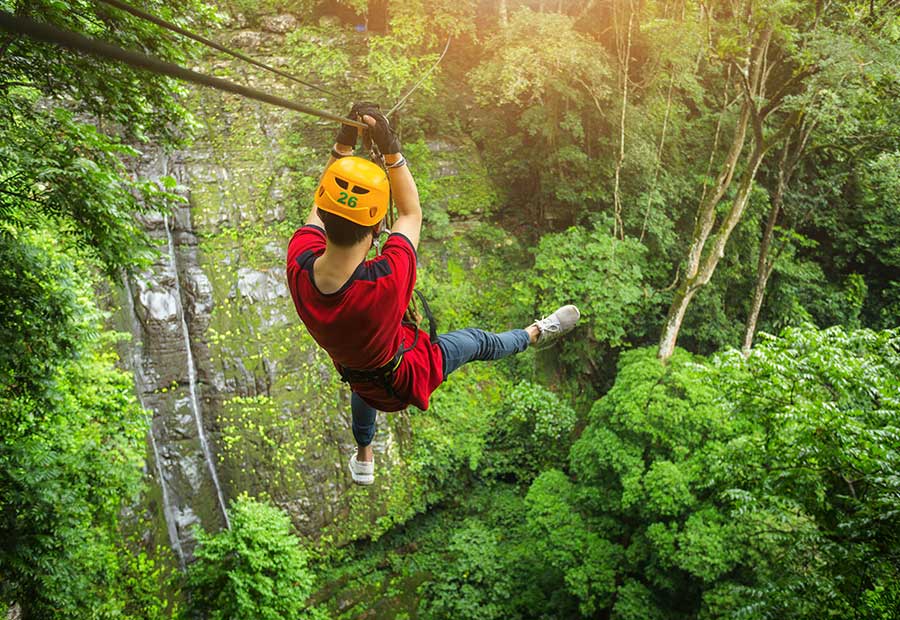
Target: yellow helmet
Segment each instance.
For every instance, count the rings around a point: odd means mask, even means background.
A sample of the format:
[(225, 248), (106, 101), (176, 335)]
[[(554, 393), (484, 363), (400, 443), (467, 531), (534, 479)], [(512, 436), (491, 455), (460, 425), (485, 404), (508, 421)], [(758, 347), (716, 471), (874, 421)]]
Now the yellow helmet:
[(390, 185), (386, 174), (382, 168), (370, 161), (358, 157), (348, 156), (336, 160), (326, 171), (316, 192), (314, 202), (318, 208), (364, 226), (372, 226), (380, 222), (386, 214), (390, 197)]

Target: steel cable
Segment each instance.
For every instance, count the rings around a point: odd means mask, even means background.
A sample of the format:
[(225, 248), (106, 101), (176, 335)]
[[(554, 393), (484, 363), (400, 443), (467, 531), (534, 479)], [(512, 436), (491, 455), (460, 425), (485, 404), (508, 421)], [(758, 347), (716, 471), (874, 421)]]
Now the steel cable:
[(301, 79), (289, 73), (262, 63), (242, 53), (228, 48), (214, 41), (192, 32), (172, 23), (118, 0), (97, 0), (131, 14), (139, 18), (153, 23), (161, 27), (199, 42), (207, 46), (273, 73), (336, 98), (340, 96), (324, 88)]
[(393, 115), (405, 102), (424, 82), (427, 78), (437, 67), (441, 63), (449, 48), (451, 41), (451, 37), (448, 37), (445, 47), (437, 61), (430, 67), (416, 84), (404, 95), (396, 103), (385, 115), (387, 117)]
[(72, 50), (106, 59), (119, 61), (134, 67), (234, 94), (259, 101), (363, 129), (369, 128), (364, 123), (312, 108), (265, 92), (191, 70), (139, 52), (124, 49), (102, 41), (27, 18), (0, 11), (0, 27), (12, 33), (26, 35), (37, 40), (57, 45)]

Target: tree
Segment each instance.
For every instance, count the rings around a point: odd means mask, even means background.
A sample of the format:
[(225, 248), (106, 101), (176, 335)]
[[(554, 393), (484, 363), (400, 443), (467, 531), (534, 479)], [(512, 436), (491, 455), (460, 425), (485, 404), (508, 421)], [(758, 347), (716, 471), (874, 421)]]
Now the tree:
[[(852, 38), (830, 33), (818, 44), (827, 49), (834, 49), (828, 64), (814, 77), (808, 101), (802, 105), (803, 114), (786, 139), (775, 160), (768, 168), (766, 185), (770, 196), (770, 208), (760, 245), (755, 284), (742, 347), (746, 353), (752, 344), (767, 284), (780, 255), (800, 228), (809, 228), (809, 222), (826, 222), (842, 212), (869, 211), (871, 203), (848, 188), (857, 178), (866, 177), (866, 167), (893, 150), (900, 139), (900, 127), (892, 119), (897, 117), (896, 91), (900, 81), (896, 66), (900, 60), (896, 44), (900, 39), (890, 28), (892, 12), (886, 10), (870, 21), (861, 36), (864, 47), (870, 47), (871, 66), (861, 71), (845, 50), (847, 46), (857, 49)], [(843, 236), (848, 226), (828, 226), (835, 235)], [(868, 238), (867, 232), (858, 231), (847, 237)], [(888, 199), (893, 193), (884, 190), (877, 202)], [(782, 230), (781, 239), (776, 241), (776, 226)], [(800, 193), (791, 190), (792, 182), (798, 184)], [(839, 83), (840, 89), (830, 86)], [(844, 199), (849, 194), (853, 201)]]
[[(734, 102), (740, 102), (740, 110), (734, 122), (727, 153), (712, 187), (705, 187), (697, 209), (688, 250), (660, 340), (659, 358), (666, 361), (672, 354), (685, 313), (696, 292), (710, 281), (731, 234), (743, 216), (759, 170), (767, 153), (785, 139), (800, 122), (806, 109), (814, 107), (821, 89), (840, 86), (842, 80), (854, 77), (865, 80), (856, 58), (861, 53), (871, 58), (879, 53), (878, 45), (869, 44), (864, 24), (854, 15), (830, 5), (803, 6), (790, 3), (760, 3), (749, 0), (742, 4), (739, 12), (708, 16), (711, 40), (710, 59), (723, 64), (725, 69), (723, 114), (730, 107), (729, 92), (737, 91)], [(736, 177), (738, 182), (724, 216), (720, 221), (716, 209), (730, 191)], [(751, 147), (745, 156), (745, 145), (749, 139)], [(831, 80), (823, 83), (818, 79), (827, 76)]]
[(506, 399), (508, 406), (492, 419), (487, 438), (485, 473), (491, 477), (509, 477), (516, 480), (528, 481), (544, 469), (561, 464), (566, 459), (576, 421), (576, 412), (555, 394), (539, 385), (528, 382), (521, 382), (511, 390)]
[(108, 351), (111, 338), (98, 333), (100, 314), (93, 302), (91, 264), (76, 252), (54, 246), (56, 239), (51, 234), (20, 231), (14, 244), (0, 236), (0, 255), (3, 265), (2, 333), (4, 354), (0, 359), (0, 540), (0, 571), (4, 576), (0, 590), (1, 600), (18, 602), (25, 618), (137, 617), (125, 612), (127, 603), (126, 584), (119, 580), (133, 562), (145, 561), (140, 552), (122, 548), (118, 529), (121, 506), (138, 497), (147, 420), (135, 401), (131, 376), (115, 368), (116, 356)]
[[(145, 415), (134, 400), (132, 377), (118, 369), (111, 350), (114, 337), (104, 331), (94, 287), (110, 287), (110, 276), (143, 263), (150, 251), (148, 240), (133, 218), (133, 211), (161, 206), (169, 197), (157, 186), (127, 174), (122, 160), (138, 155), (132, 145), (153, 138), (164, 148), (178, 143), (186, 135), (187, 113), (176, 97), (181, 92), (171, 80), (73, 54), (6, 33), (0, 35), (0, 325), (0, 561), (2, 601), (18, 603), (25, 618), (161, 617), (168, 608), (149, 582), (138, 587), (133, 581), (154, 573), (147, 555), (121, 541), (120, 512), (139, 495), (147, 426)], [(182, 62), (192, 47), (170, 41), (158, 28), (91, 1), (0, 2), (0, 10), (18, 12), (127, 47), (139, 47), (171, 61)], [(185, 22), (164, 7), (155, 6), (164, 17)], [(189, 2), (187, 16), (202, 5)]]
[(291, 620), (325, 618), (318, 610), (307, 608), (306, 600), (312, 592), (313, 575), (307, 568), (308, 556), (291, 530), (290, 517), (275, 506), (243, 495), (233, 502), (229, 511), (232, 528), (211, 534), (203, 531), (197, 533), (198, 546), (195, 552), (196, 562), (190, 566), (188, 580), (192, 609), (212, 620)]
[(775, 176), (775, 186), (771, 196), (771, 204), (765, 228), (760, 243), (756, 277), (750, 311), (748, 315), (742, 349), (747, 354), (751, 348), (768, 281), (774, 269), (778, 254), (772, 255), (771, 250), (777, 222), (782, 211), (787, 190), (796, 169), (805, 150), (813, 128), (813, 123), (806, 123), (802, 121), (793, 129), (780, 150)]
[[(633, 49), (633, 37), (635, 29), (641, 26), (635, 24), (636, 17), (639, 21), (639, 14), (632, 0), (627, 0), (627, 8), (623, 7), (626, 2), (613, 2), (613, 23), (616, 37), (616, 56), (618, 63), (618, 75), (621, 93), (621, 103), (619, 117), (619, 143), (615, 166), (613, 195), (614, 203), (614, 220), (613, 235), (623, 239), (625, 232), (622, 217), (621, 179), (622, 167), (625, 159), (626, 139), (626, 121), (629, 99), (629, 93), (632, 81), (631, 68)], [(627, 27), (623, 28), (622, 23), (627, 21)], [(621, 13), (627, 14), (627, 20), (625, 18)]]
[(834, 617), (861, 618), (896, 595), (897, 514), (896, 477), (900, 469), (898, 454), (892, 448), (900, 434), (897, 331), (791, 329), (758, 345), (748, 359), (733, 350), (705, 360), (678, 350), (665, 366), (646, 348), (623, 353), (615, 387), (591, 409), (588, 425), (570, 452), (571, 475), (547, 470), (534, 481), (527, 498), (529, 523), (546, 543), (542, 550), (547, 562), (563, 572), (567, 589), (579, 598), (585, 615), (607, 608), (612, 618), (665, 617), (723, 618), (744, 616), (809, 618)]
[(589, 111), (605, 109), (610, 92), (610, 62), (604, 49), (575, 28), (575, 19), (556, 13), (541, 14), (522, 7), (511, 16), (509, 26), (499, 31), (490, 41), (488, 54), (469, 76), (478, 103), (499, 107), (509, 123), (495, 139), (488, 139), (497, 172), (505, 177), (514, 189), (510, 198), (531, 210), (528, 216), (543, 222), (550, 219), (572, 222), (580, 212), (589, 208), (601, 194), (598, 171), (589, 158), (586, 133), (583, 118)]
[(521, 304), (537, 315), (544, 309), (552, 309), (567, 303), (575, 303), (583, 313), (582, 328), (564, 344), (561, 359), (574, 368), (585, 370), (585, 363), (599, 379), (605, 376), (606, 368), (599, 362), (604, 352), (623, 348), (626, 344), (640, 339), (644, 331), (638, 320), (649, 301), (646, 295), (648, 260), (646, 248), (635, 239), (628, 237), (622, 240), (612, 235), (608, 226), (596, 226), (591, 229), (572, 227), (562, 232), (544, 235), (535, 250), (535, 264), (522, 283), (516, 286)]

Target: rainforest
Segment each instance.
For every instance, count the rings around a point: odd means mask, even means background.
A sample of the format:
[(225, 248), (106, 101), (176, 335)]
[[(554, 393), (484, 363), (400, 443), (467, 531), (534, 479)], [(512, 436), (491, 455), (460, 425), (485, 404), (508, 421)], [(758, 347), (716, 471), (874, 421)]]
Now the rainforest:
[[(900, 620), (900, 4), (893, 0), (127, 0), (0, 0), (0, 614), (8, 620), (311, 619)], [(466, 364), (435, 390), (428, 408), (377, 414), (374, 485), (354, 485), (347, 463), (354, 450), (350, 390), (296, 312), (284, 269), (288, 242), (306, 220), (341, 123), (360, 100), (388, 111), (424, 213), (415, 286), (427, 296), (439, 334), (474, 326), (498, 332), (528, 325), (565, 304), (577, 304), (582, 319), (565, 338), (499, 361)], [(56, 40), (59, 33), (160, 62), (143, 68)], [(211, 78), (214, 87), (159, 72), (162, 64)]]

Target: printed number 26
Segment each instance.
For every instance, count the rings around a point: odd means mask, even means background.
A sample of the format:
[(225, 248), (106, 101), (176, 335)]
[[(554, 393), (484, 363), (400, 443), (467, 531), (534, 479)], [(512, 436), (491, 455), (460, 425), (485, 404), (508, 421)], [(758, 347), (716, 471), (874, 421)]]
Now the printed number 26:
[(357, 207), (357, 198), (354, 196), (348, 196), (347, 192), (341, 190), (337, 203), (345, 204), (351, 207)]

